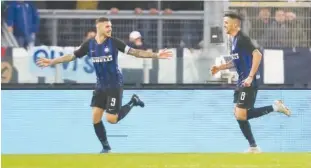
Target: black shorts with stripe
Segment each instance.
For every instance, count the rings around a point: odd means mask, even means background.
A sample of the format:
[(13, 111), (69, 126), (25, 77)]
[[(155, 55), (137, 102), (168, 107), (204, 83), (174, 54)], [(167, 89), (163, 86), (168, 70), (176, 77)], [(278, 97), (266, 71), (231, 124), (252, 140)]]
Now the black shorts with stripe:
[(258, 90), (257, 88), (253, 87), (238, 87), (240, 88), (236, 88), (234, 92), (234, 101), (232, 102), (236, 103), (236, 106), (240, 108), (248, 109), (253, 108), (255, 103)]
[(93, 92), (93, 96), (91, 102), (91, 107), (98, 107), (103, 109), (107, 111), (105, 112), (112, 114), (116, 114), (118, 113), (120, 109), (122, 104), (123, 90), (122, 88), (110, 88), (112, 89), (100, 90), (94, 90)]

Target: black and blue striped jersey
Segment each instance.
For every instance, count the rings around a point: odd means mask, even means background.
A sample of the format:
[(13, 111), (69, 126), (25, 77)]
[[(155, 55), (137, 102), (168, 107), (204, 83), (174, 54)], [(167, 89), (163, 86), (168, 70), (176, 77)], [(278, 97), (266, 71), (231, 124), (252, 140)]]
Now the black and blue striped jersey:
[[(237, 72), (239, 76), (237, 85), (240, 87), (242, 86), (242, 82), (248, 77), (252, 67), (253, 53), (253, 51), (257, 49), (251, 41), (251, 39), (246, 35), (243, 32), (239, 31), (237, 35), (233, 37), (232, 42), (231, 55), (235, 55), (233, 58), (233, 62)], [(259, 72), (255, 73), (257, 74), (254, 78), (252, 83), (251, 86), (256, 87), (258, 86), (258, 82), (257, 77), (259, 76), (257, 73)]]
[(80, 47), (73, 53), (78, 59), (86, 55), (90, 57), (95, 69), (96, 76), (97, 78), (96, 89), (103, 90), (110, 88), (118, 88), (123, 86), (123, 77), (121, 72), (118, 66), (118, 52), (120, 51), (126, 53), (129, 51), (130, 47), (120, 40), (112, 37), (105, 39), (104, 43), (98, 44), (94, 37), (82, 43)]

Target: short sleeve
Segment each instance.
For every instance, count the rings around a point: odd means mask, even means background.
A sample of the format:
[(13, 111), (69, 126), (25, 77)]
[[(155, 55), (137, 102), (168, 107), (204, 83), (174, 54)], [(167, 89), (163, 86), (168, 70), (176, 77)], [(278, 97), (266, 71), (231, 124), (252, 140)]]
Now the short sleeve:
[(74, 55), (78, 58), (80, 58), (88, 54), (89, 48), (89, 40), (88, 40), (84, 42), (83, 42), (78, 49), (74, 51)]
[(122, 41), (116, 38), (112, 38), (114, 44), (118, 50), (124, 53), (128, 53), (128, 51), (129, 51), (131, 47), (130, 47), (127, 45)]
[(252, 53), (253, 51), (257, 49), (257, 48), (253, 43), (249, 37), (244, 37), (243, 42), (247, 49), (248, 50)]

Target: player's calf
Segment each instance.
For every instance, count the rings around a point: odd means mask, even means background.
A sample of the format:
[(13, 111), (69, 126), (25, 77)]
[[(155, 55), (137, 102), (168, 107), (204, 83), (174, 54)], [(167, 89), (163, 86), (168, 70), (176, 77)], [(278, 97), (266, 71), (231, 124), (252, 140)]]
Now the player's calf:
[(268, 114), (272, 112), (279, 112), (286, 115), (286, 116), (290, 116), (291, 115), (291, 111), (287, 108), (281, 100), (277, 100), (271, 105), (258, 108), (252, 108), (248, 109), (247, 115), (247, 119), (251, 119), (260, 117)]
[(96, 107), (93, 107), (92, 111), (93, 117), (93, 122), (94, 128), (96, 135), (97, 136), (99, 140), (102, 145), (103, 149), (102, 151), (110, 151), (111, 149), (107, 139), (106, 130), (102, 121), (102, 117), (104, 110), (100, 108)]
[(109, 107), (108, 108), (106, 112), (106, 119), (109, 123), (114, 124), (118, 123), (120, 121), (127, 116), (127, 115), (131, 110), (133, 106), (137, 106), (144, 107), (144, 102), (140, 100), (140, 98), (136, 95), (134, 94), (129, 102), (121, 107), (121, 108)]
[(245, 138), (248, 140), (250, 147), (257, 147), (257, 145), (252, 133), (251, 127), (249, 121), (247, 119), (247, 109), (243, 108), (235, 107), (235, 116), (239, 125), (240, 128)]
[(137, 106), (144, 107), (144, 102), (140, 100), (140, 98), (136, 95), (134, 94), (129, 102), (123, 106), (121, 108), (118, 113), (117, 120), (116, 122), (119, 122), (120, 121), (127, 116), (127, 115), (131, 110), (133, 106)]

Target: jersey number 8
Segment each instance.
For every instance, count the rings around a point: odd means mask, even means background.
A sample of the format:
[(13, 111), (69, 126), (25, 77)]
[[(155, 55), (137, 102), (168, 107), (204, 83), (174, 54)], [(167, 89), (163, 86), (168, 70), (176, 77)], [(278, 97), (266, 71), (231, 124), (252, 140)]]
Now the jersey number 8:
[(240, 100), (244, 100), (245, 99), (246, 93), (245, 92), (241, 92)]

